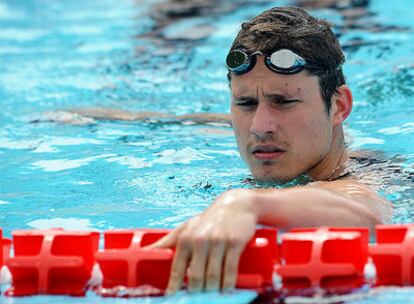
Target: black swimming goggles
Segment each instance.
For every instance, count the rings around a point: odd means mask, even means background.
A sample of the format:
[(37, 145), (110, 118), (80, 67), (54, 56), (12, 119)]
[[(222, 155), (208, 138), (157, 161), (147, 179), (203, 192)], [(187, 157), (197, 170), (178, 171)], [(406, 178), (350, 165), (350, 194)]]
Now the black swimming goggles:
[[(268, 68), (276, 73), (287, 74), (293, 74), (301, 72), (304, 68), (313, 69), (322, 69), (324, 68), (314, 62), (305, 59), (296, 54), (292, 51), (287, 49), (280, 49), (270, 54), (270, 56), (265, 56), (265, 63)], [(227, 68), (232, 72), (238, 75), (246, 73), (252, 69), (256, 63), (257, 59), (256, 55), (263, 55), (263, 53), (258, 51), (253, 53), (250, 55), (241, 50), (233, 50), (227, 55), (226, 62)]]

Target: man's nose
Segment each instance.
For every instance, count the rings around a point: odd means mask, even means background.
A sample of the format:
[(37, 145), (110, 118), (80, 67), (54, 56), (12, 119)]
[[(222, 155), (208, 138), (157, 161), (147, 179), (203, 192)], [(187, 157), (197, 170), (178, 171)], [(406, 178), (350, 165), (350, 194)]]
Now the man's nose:
[(263, 139), (272, 134), (276, 132), (276, 119), (273, 114), (271, 107), (268, 103), (264, 102), (259, 102), (255, 112), (251, 126), (249, 130), (259, 138)]

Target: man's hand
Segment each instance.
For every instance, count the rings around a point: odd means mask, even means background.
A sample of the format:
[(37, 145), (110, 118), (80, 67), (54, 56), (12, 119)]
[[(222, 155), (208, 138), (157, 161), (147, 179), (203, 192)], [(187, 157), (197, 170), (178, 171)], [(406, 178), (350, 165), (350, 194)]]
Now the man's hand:
[(229, 190), (218, 197), (210, 207), (201, 214), (193, 218), (150, 247), (157, 248), (176, 247), (167, 293), (172, 294), (181, 288), (186, 272), (188, 276), (188, 290), (195, 292), (204, 290), (209, 291), (224, 290), (234, 288), (236, 283), (239, 259), (241, 254), (249, 240), (254, 236), (258, 216), (254, 208), (254, 202), (255, 195), (254, 191), (246, 189)]

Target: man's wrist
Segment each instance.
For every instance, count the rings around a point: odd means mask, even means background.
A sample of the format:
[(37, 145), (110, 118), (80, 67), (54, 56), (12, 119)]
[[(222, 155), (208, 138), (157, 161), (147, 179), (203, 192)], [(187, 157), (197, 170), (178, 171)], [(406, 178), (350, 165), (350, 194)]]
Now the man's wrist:
[(260, 224), (276, 226), (284, 225), (281, 207), (281, 196), (283, 195), (283, 191), (275, 189), (268, 190), (256, 191), (254, 200), (254, 206), (257, 217), (257, 222)]
[(261, 203), (260, 203), (262, 199), (260, 191), (259, 191), (252, 189), (245, 189), (248, 191), (246, 196), (247, 196), (244, 200), (244, 201), (248, 206), (247, 205), (248, 210), (254, 214), (256, 218), (256, 222), (259, 223), (261, 214), (262, 212)]
[(259, 205), (260, 195), (257, 190), (251, 189), (246, 189), (243, 188), (239, 189), (234, 189), (226, 191), (221, 197), (220, 202), (223, 204), (229, 204), (234, 205), (230, 208), (236, 208), (240, 210), (241, 207), (244, 212), (252, 213), (256, 217), (256, 221), (258, 221), (259, 216), (261, 209)]

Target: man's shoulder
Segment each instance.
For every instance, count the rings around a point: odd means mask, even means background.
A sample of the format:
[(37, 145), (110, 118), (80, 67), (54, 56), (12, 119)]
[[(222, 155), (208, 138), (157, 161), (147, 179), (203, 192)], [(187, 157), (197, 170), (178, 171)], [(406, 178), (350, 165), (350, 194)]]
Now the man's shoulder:
[(317, 181), (310, 183), (304, 186), (307, 187), (314, 187), (321, 188), (329, 190), (341, 190), (341, 192), (349, 192), (353, 191), (366, 192), (366, 193), (371, 192), (376, 193), (375, 191), (365, 184), (359, 180), (353, 177), (347, 177), (345, 178), (340, 179), (325, 181)]
[(349, 150), (348, 152), (349, 156), (349, 160), (358, 163), (363, 164), (382, 163), (386, 162), (386, 156), (384, 152), (376, 150)]

